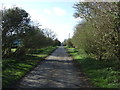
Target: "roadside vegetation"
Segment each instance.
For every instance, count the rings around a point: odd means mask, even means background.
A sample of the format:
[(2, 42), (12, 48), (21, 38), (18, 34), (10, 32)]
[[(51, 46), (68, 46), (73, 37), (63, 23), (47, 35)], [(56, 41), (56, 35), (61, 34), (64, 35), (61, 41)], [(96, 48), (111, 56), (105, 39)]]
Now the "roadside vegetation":
[(90, 80), (91, 82), (94, 86), (94, 87), (107, 88), (120, 88), (120, 83), (118, 83), (118, 79), (120, 79), (119, 73), (120, 75), (120, 73), (115, 66), (117, 65), (114, 62), (114, 60), (110, 60), (106, 62), (107, 61), (102, 60), (102, 61), (94, 59), (95, 58), (92, 58), (85, 53), (84, 51), (80, 50), (74, 48), (66, 47), (68, 52), (73, 58), (78, 64), (79, 62), (79, 68), (83, 70)]
[(3, 13), (0, 16), (2, 19), (2, 58), (2, 84), (3, 88), (11, 87), (11, 85), (14, 85), (18, 81), (28, 72), (32, 69), (38, 64), (55, 49), (57, 48), (57, 46), (61, 44), (59, 40), (56, 38), (56, 34), (51, 30), (47, 28), (40, 28), (41, 25), (31, 20), (29, 13), (27, 13), (24, 9), (17, 7), (12, 7), (14, 8), (5, 9), (0, 11), (0, 13)]
[(79, 22), (78, 23), (75, 27), (73, 37), (68, 39), (63, 42), (64, 45), (70, 47), (74, 47), (70, 50), (68, 50), (75, 60), (77, 60), (80, 65), (85, 71), (92, 81), (96, 87), (112, 88), (116, 88), (120, 86), (120, 45), (119, 39), (120, 31), (120, 2), (79, 2), (74, 5), (75, 10), (74, 17), (77, 18), (82, 18), (83, 20)]
[(39, 49), (36, 50), (31, 53), (27, 54), (24, 58), (11, 58), (3, 59), (2, 65), (3, 64), (2, 68), (3, 70), (2, 75), (3, 73), (2, 80), (2, 84), (3, 88), (11, 87), (11, 86), (15, 85), (17, 81), (18, 81), (26, 74), (31, 70), (37, 65), (40, 64), (41, 61), (44, 60), (45, 57), (49, 55), (52, 51), (56, 49), (58, 47), (51, 47), (53, 46), (48, 47)]

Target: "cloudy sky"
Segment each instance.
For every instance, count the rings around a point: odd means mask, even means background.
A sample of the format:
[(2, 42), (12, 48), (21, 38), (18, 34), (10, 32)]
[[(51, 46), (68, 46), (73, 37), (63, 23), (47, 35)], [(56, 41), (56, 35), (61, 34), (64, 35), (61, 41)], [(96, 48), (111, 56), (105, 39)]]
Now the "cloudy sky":
[(1, 7), (4, 6), (2, 7), (10, 8), (14, 6), (17, 6), (27, 11), (30, 15), (32, 20), (41, 24), (43, 28), (49, 28), (57, 34), (57, 38), (62, 42), (63, 40), (68, 38), (69, 36), (69, 32), (70, 34), (71, 38), (72, 37), (74, 28), (75, 26), (81, 19), (75, 19), (73, 16), (73, 15), (75, 11), (75, 8), (74, 10), (73, 6), (75, 2), (76, 4), (77, 0), (71, 0), (67, 1), (63, 0), (59, 1), (55, 0), (48, 0), (50, 1), (46, 0), (0, 0), (1, 6)]

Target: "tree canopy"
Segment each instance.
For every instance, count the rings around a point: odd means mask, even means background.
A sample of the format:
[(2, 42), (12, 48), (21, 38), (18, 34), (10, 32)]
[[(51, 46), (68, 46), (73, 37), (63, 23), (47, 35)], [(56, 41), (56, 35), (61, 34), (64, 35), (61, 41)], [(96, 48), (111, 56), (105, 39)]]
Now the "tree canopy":
[(71, 42), (73, 45), (74, 46), (80, 49), (82, 49), (88, 54), (99, 60), (115, 59), (115, 61), (120, 63), (120, 59), (119, 52), (120, 51), (119, 46), (119, 29), (120, 23), (119, 25), (120, 20), (119, 9), (120, 9), (119, 2), (83, 2), (79, 2), (75, 4), (74, 4), (73, 8), (74, 7), (76, 11), (74, 14), (74, 17), (77, 18), (83, 18), (84, 20), (81, 24), (81, 22), (77, 24), (75, 28), (73, 37), (71, 38)]
[[(12, 7), (14, 8), (4, 9), (2, 12), (3, 14), (2, 19), (2, 56), (5, 57), (16, 56), (20, 56), (24, 55), (31, 50), (43, 47), (52, 46), (50, 45), (55, 45), (56, 39), (55, 40), (56, 36), (56, 35), (52, 30), (48, 29), (44, 29), (40, 28), (37, 24), (32, 24), (32, 21), (30, 17), (29, 12), (28, 14), (25, 10), (18, 7)], [(14, 47), (15, 47), (15, 42), (19, 42), (20, 45), (17, 45), (16, 50), (14, 53), (10, 50)]]

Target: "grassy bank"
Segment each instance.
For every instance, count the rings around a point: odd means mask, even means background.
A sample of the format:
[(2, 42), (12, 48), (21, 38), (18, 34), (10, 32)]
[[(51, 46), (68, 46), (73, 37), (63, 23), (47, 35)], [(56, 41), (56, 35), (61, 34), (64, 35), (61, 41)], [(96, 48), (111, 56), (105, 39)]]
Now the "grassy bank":
[(2, 72), (2, 84), (3, 88), (5, 88), (12, 85), (14, 83), (19, 80), (28, 72), (38, 64), (39, 64), (40, 61), (44, 60), (45, 57), (49, 55), (52, 51), (56, 49), (56, 47), (48, 47), (46, 48), (42, 48), (34, 51), (30, 54), (27, 54), (22, 60), (22, 58), (19, 60), (14, 59), (16, 58), (3, 59), (2, 62), (2, 67), (3, 71)]
[(79, 63), (80, 66), (86, 74), (88, 76), (95, 87), (106, 88), (120, 88), (120, 83), (117, 81), (120, 80), (120, 76), (117, 75), (120, 74), (120, 71), (119, 71), (115, 68), (116, 64), (114, 61), (114, 60), (103, 61), (103, 60), (101, 61), (93, 59), (89, 57), (88, 56), (83, 50), (79, 50), (79, 52), (77, 49), (73, 48), (66, 47), (69, 53), (74, 59), (75, 60)]

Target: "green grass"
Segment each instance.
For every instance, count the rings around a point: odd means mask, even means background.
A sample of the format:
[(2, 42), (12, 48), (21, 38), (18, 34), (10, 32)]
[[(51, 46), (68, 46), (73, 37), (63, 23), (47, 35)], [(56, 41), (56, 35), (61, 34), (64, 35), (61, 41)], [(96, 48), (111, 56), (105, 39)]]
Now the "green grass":
[(116, 69), (116, 62), (115, 64), (114, 60), (107, 60), (109, 61), (100, 60), (102, 61), (96, 60), (92, 58), (86, 54), (85, 53), (83, 50), (79, 50), (78, 52), (78, 50), (74, 48), (70, 48), (66, 47), (67, 48), (69, 53), (74, 59), (75, 60), (79, 63), (81, 69), (82, 68), (83, 70), (90, 79), (91, 83), (94, 83), (92, 84), (96, 87), (105, 88), (120, 88), (120, 83), (118, 83), (118, 80), (120, 80), (120, 76), (117, 75), (120, 74), (120, 71)]
[(47, 56), (55, 49), (57, 48), (55, 47), (46, 47), (48, 48), (43, 48), (36, 50), (33, 52), (31, 53), (33, 54), (27, 54), (24, 58), (24, 60), (18, 60), (20, 59), (16, 60), (15, 58), (3, 59), (2, 62), (2, 70), (3, 68), (2, 73), (2, 87), (5, 88), (12, 85), (13, 83), (13, 86), (16, 82), (16, 81), (20, 80), (23, 76), (33, 68), (41, 61)]
[(10, 50), (13, 52), (17, 51), (16, 50), (16, 48)]

